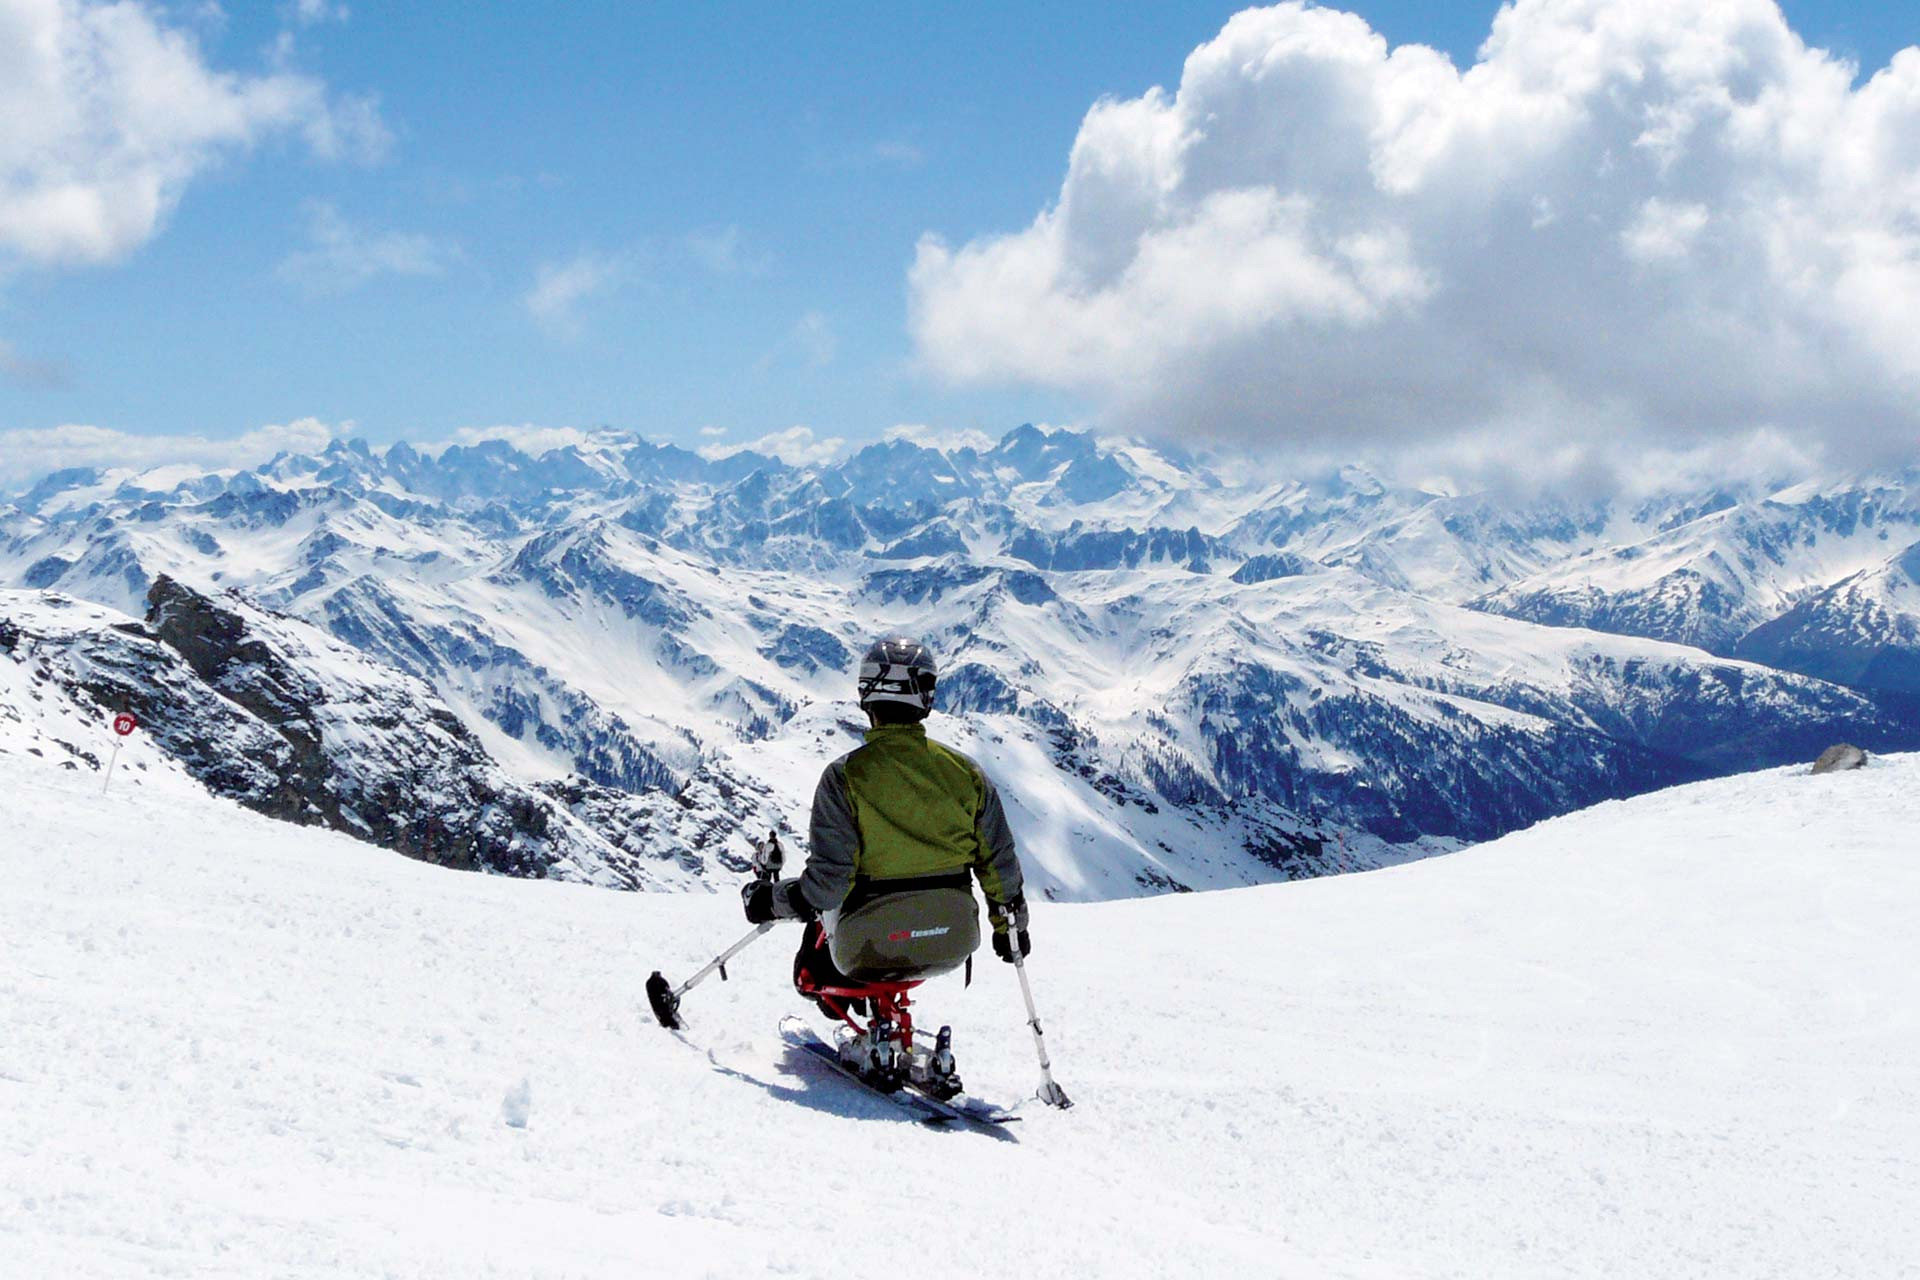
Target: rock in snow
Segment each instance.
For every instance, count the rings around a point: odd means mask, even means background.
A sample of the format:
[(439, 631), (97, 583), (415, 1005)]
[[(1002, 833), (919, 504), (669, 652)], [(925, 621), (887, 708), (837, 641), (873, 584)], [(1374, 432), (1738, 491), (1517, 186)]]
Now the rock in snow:
[(1823, 751), (1810, 770), (1816, 775), (1858, 769), (1867, 765), (1869, 758), (1866, 752), (1857, 747), (1845, 743), (1832, 746)]

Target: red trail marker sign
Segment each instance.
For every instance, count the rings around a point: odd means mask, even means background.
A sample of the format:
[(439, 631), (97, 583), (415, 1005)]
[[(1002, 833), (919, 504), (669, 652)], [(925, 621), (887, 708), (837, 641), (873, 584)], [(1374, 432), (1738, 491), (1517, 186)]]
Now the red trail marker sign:
[(138, 726), (138, 721), (132, 713), (123, 711), (113, 716), (112, 729), (116, 736), (112, 753), (103, 783), (102, 795), (106, 795), (110, 786), (111, 778), (123, 740), (134, 732)]

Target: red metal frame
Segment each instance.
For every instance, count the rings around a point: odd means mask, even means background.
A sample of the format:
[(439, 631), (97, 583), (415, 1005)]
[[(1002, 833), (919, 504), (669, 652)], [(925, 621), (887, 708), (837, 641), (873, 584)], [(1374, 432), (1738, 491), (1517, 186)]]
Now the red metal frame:
[[(911, 1052), (913, 1029), (909, 991), (922, 984), (920, 979), (890, 983), (873, 983), (838, 986), (816, 984), (809, 971), (802, 969), (796, 981), (796, 988), (804, 995), (817, 999), (858, 1033), (866, 1035), (874, 1019), (891, 1019), (899, 1029), (902, 1047)], [(867, 1025), (862, 1025), (848, 1010), (844, 1002), (863, 998), (872, 1002), (873, 1014)]]

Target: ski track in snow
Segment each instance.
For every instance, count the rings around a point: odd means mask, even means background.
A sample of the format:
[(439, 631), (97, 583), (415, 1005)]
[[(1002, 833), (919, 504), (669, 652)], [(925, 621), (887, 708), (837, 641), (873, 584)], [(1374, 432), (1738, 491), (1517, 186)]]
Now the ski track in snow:
[[(1920, 755), (1829, 778), (1776, 770), (1604, 805), (1449, 857), (1372, 873), (1243, 890), (1035, 910), (1033, 976), (1058, 1076), (1079, 1105), (1065, 1114), (1027, 1104), (1013, 1142), (920, 1127), (780, 1043), (792, 932), (775, 933), (687, 997), (684, 1038), (652, 1024), (640, 985), (654, 966), (681, 978), (746, 928), (726, 897), (631, 894), (443, 871), (327, 833), (272, 823), (168, 777), (103, 798), (91, 779), (14, 759), (0, 778), (9, 828), (0, 867), (0, 1273), (9, 1276), (837, 1276), (877, 1266), (923, 1276), (1670, 1277), (1920, 1276), (1920, 940)], [(953, 1022), (963, 1075), (982, 1097), (1012, 1103), (1038, 1081), (1013, 975), (984, 952), (971, 990), (952, 977), (928, 985), (922, 1019)]]

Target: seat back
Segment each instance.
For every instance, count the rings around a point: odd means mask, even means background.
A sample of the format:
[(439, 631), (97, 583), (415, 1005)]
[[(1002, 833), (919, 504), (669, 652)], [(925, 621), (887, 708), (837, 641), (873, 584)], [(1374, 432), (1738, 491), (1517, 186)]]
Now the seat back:
[(978, 908), (970, 887), (940, 886), (877, 893), (850, 910), (826, 913), (825, 921), (833, 964), (850, 979), (865, 982), (892, 982), (930, 977), (959, 967), (978, 947), (981, 939)]

